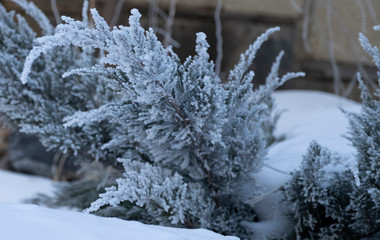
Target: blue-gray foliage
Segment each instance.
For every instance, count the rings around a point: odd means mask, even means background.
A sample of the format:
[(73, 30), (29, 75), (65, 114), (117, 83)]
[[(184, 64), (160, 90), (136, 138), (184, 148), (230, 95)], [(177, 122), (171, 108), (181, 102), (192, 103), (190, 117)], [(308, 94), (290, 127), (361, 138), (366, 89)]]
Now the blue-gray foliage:
[[(134, 9), (129, 19), (129, 26), (119, 26), (111, 29), (95, 9), (90, 9), (95, 27), (88, 26), (85, 14), (81, 22), (68, 17), (61, 17), (64, 23), (39, 38), (27, 27), (30, 36), (22, 42), (16, 42), (24, 37), (24, 31), (19, 31), (17, 40), (12, 40), (14, 33), (6, 35), (18, 49), (26, 48), (20, 57), (14, 57), (11, 52), (7, 58), (13, 59), (18, 67), (14, 75), (1, 77), (14, 93), (9, 99), (5, 114), (19, 126), (22, 131), (37, 134), (46, 147), (83, 155), (89, 159), (100, 160), (109, 164), (117, 161), (123, 166), (122, 177), (117, 180), (117, 186), (109, 187), (86, 211), (93, 212), (107, 205), (115, 206), (124, 204), (129, 207), (125, 214), (140, 215), (146, 222), (177, 226), (209, 228), (222, 233), (246, 236), (244, 221), (253, 221), (255, 217), (252, 207), (244, 202), (259, 193), (259, 182), (252, 176), (261, 169), (266, 153), (267, 126), (273, 125), (272, 113), (273, 101), (271, 94), (278, 87), (291, 78), (303, 76), (303, 73), (289, 73), (279, 78), (278, 73), (282, 52), (278, 56), (264, 85), (254, 90), (252, 83), (254, 72), (248, 71), (260, 47), (278, 27), (267, 30), (241, 55), (239, 63), (230, 71), (227, 84), (221, 84), (220, 78), (214, 73), (214, 65), (207, 52), (209, 46), (204, 33), (198, 33), (195, 47), (196, 55), (188, 58), (182, 63), (172, 49), (163, 47), (152, 30), (145, 31), (140, 25), (140, 13)], [(17, 26), (26, 27), (24, 20), (19, 20)], [(35, 85), (39, 86), (38, 90), (27, 91)], [(12, 48), (10, 44), (4, 43), (4, 49)], [(10, 16), (7, 23), (16, 25)], [(13, 69), (10, 67), (2, 70), (2, 74)], [(95, 50), (100, 53), (95, 58)], [(3, 22), (2, 28), (7, 29)]]

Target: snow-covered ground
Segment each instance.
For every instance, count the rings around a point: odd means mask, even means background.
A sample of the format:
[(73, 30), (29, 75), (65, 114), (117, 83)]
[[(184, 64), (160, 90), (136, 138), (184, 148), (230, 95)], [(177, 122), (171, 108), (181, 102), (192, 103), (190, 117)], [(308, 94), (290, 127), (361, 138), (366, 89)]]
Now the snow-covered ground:
[(286, 173), (288, 173), (299, 166), (303, 156), (312, 140), (316, 140), (321, 145), (339, 153), (346, 155), (351, 160), (354, 154), (354, 149), (343, 135), (347, 134), (348, 128), (348, 121), (341, 109), (350, 112), (360, 112), (360, 104), (350, 100), (328, 93), (313, 91), (287, 90), (276, 92), (275, 97), (278, 110), (284, 111), (281, 116), (278, 122), (275, 134), (285, 136), (285, 140), (273, 145), (269, 150), (268, 158), (266, 162), (267, 166), (258, 174), (258, 178), (264, 183), (268, 190), (277, 188), (289, 179), (289, 175), (274, 170), (269, 167), (273, 167)]
[(0, 170), (0, 240), (106, 240), (110, 239), (115, 240), (123, 240), (127, 239), (136, 240), (147, 240), (151, 239), (158, 240), (238, 240), (238, 238), (231, 236), (224, 236), (205, 229), (185, 229), (156, 226), (143, 224), (135, 221), (126, 221), (115, 218), (106, 218), (69, 210), (57, 209), (50, 209), (45, 207), (29, 204), (23, 204), (23, 201), (32, 197), (40, 193), (51, 195), (54, 190), (54, 183), (49, 179)]
[(237, 237), (225, 237), (210, 231), (202, 229), (195, 229), (197, 230), (172, 228), (157, 226), (147, 225), (134, 221), (125, 221), (115, 218), (103, 218), (92, 215), (62, 210), (50, 209), (34, 205), (16, 204), (0, 204), (0, 239), (5, 240), (28, 240), (26, 239), (38, 240), (106, 240), (110, 239), (115, 240), (122, 240), (126, 239), (137, 240), (148, 240), (148, 239), (161, 240), (237, 240)]
[[(142, 239), (169, 240), (238, 239), (234, 237), (227, 237), (202, 229), (188, 230), (146, 225), (132, 221), (125, 221), (113, 218), (104, 218), (72, 211), (51, 209), (32, 205), (22, 204), (23, 199), (32, 197), (37, 193), (51, 194), (54, 188), (51, 181), (43, 178), (23, 175), (0, 170), (0, 240), (22, 240), (26, 239), (37, 240), (68, 240), (82, 240), (131, 239), (135, 240)], [(277, 134), (286, 136), (285, 140), (272, 146), (269, 151), (266, 167), (256, 176), (264, 185), (266, 193), (274, 191), (290, 178), (289, 172), (297, 168), (311, 141), (316, 140), (323, 146), (347, 155), (349, 160), (353, 156), (354, 150), (343, 136), (347, 131), (348, 122), (340, 108), (349, 111), (359, 111), (360, 105), (352, 101), (329, 94), (315, 91), (280, 91), (275, 94), (278, 110), (284, 110), (277, 127)], [(255, 207), (261, 222), (256, 224), (252, 224), (252, 228), (256, 230), (258, 239), (263, 238), (270, 233), (281, 232), (286, 226), (286, 222), (279, 199), (279, 192), (266, 195), (265, 199), (256, 203)]]
[[(5, 203), (20, 203), (24, 200), (32, 197), (39, 193), (48, 195), (52, 195), (54, 190), (53, 182), (46, 178), (40, 177), (5, 171), (0, 169), (0, 204)], [(0, 218), (2, 218), (2, 213), (0, 210)], [(1, 225), (0, 228), (1, 231)]]

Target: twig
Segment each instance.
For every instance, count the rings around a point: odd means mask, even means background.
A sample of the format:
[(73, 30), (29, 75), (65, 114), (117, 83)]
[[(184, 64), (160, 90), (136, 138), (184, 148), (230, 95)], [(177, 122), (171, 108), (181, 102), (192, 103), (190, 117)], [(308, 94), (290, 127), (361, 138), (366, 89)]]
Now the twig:
[(353, 74), (353, 75), (347, 87), (348, 88), (345, 88), (342, 95), (345, 97), (348, 97), (352, 91), (352, 90), (356, 83), (357, 79), (356, 74)]
[(111, 28), (116, 25), (120, 17), (120, 14), (125, 0), (118, 0), (117, 4), (115, 8), (114, 14), (110, 23), (110, 26)]
[(163, 41), (163, 45), (164, 47), (168, 47), (170, 45), (172, 41), (172, 36), (171, 38), (172, 32), (172, 28), (176, 11), (176, 0), (171, 0), (170, 3), (168, 18), (166, 20), (165, 29), (165, 33)]
[(373, 23), (373, 25), (378, 25), (379, 21), (378, 21), (375, 9), (373, 5), (372, 0), (366, 0), (365, 3), (366, 3), (368, 10), (369, 8), (370, 15), (372, 19)]
[(327, 15), (326, 19), (326, 23), (328, 30), (328, 48), (330, 63), (332, 68), (334, 84), (334, 90), (335, 94), (340, 95), (341, 91), (340, 93), (341, 87), (340, 89), (341, 83), (341, 77), (338, 65), (337, 64), (335, 56), (334, 37), (332, 27), (332, 19), (331, 21), (332, 13), (332, 9), (331, 0), (327, 0), (326, 11), (326, 15)]
[[(325, 36), (325, 31), (320, 25), (320, 21), (315, 21), (316, 28), (319, 35), (326, 44), (326, 48), (329, 54), (330, 64), (332, 69), (334, 82), (334, 89), (335, 93), (339, 94), (339, 91), (343, 96), (347, 96), (351, 94), (353, 88), (353, 84), (351, 81), (346, 88), (342, 82), (339, 70), (335, 57), (335, 52), (339, 51), (338, 52), (348, 57), (352, 55), (347, 54), (347, 51), (338, 45), (336, 45), (333, 36), (334, 33), (332, 29), (332, 18), (338, 26), (339, 30), (343, 32), (346, 37), (351, 45), (355, 53), (355, 56), (359, 56), (362, 57), (358, 59), (357, 64), (359, 70), (361, 73), (361, 68), (364, 72), (365, 70), (362, 65), (363, 65), (361, 58), (364, 58), (360, 47), (358, 46), (356, 38), (352, 37), (350, 30), (347, 26), (346, 22), (344, 22), (339, 14), (332, 8), (331, 2), (324, 1), (316, 1), (317, 4), (321, 4), (326, 10), (327, 16), (326, 23), (328, 30), (327, 32), (328, 36)], [(376, 86), (376, 85), (367, 73), (367, 75), (365, 78), (371, 86)], [(372, 6), (370, 0), (367, 0), (366, 2), (368, 6)], [(372, 18), (377, 16), (371, 14)]]
[(59, 162), (57, 168), (56, 176), (53, 178), (56, 180), (61, 180), (64, 166), (69, 156), (68, 154), (63, 154), (59, 160)]
[(303, 18), (302, 31), (302, 37), (304, 48), (305, 49), (307, 53), (311, 53), (311, 51), (312, 51), (308, 41), (308, 31), (310, 19), (311, 3), (312, 0), (306, 0), (305, 5)]
[(296, 0), (290, 0), (290, 2), (292, 6), (296, 11), (296, 12), (300, 14), (304, 11), (303, 10), (295, 1)]
[(158, 4), (158, 0), (150, 0), (149, 3), (149, 25), (154, 29), (156, 29), (157, 25), (157, 20)]
[(256, 198), (245, 201), (246, 205), (247, 204), (253, 205), (261, 201), (267, 197), (268, 196), (274, 193), (279, 190), (280, 190), (283, 185), (282, 185), (277, 188), (273, 189), (273, 190), (266, 193)]
[(356, 0), (356, 2), (359, 8), (361, 16), (361, 23), (362, 33), (366, 34), (367, 32), (367, 27), (366, 25), (367, 19), (365, 11), (363, 4), (361, 0)]
[(217, 55), (215, 63), (215, 72), (218, 76), (220, 74), (221, 68), (221, 64), (223, 56), (223, 44), (222, 29), (221, 18), (220, 16), (222, 8), (223, 3), (222, 0), (218, 0), (217, 3), (214, 14), (214, 17), (216, 29), (215, 28), (216, 34), (217, 45), (216, 47)]
[[(169, 8), (169, 12), (167, 15), (159, 6), (159, 0), (150, 0), (149, 3), (149, 24), (152, 29), (157, 33), (163, 36), (163, 40), (162, 43), (164, 47), (168, 47), (170, 45), (174, 47), (179, 48), (180, 46), (179, 42), (175, 41), (172, 37), (172, 29), (174, 21), (174, 19), (176, 11), (176, 0), (171, 0), (170, 3)], [(165, 22), (164, 30), (163, 28), (159, 28), (158, 23), (158, 18), (161, 17)]]
[(56, 21), (57, 25), (60, 24), (61, 24), (61, 18), (57, 7), (56, 0), (50, 0), (52, 10)]
[(371, 77), (369, 73), (367, 72), (362, 63), (359, 62), (359, 64), (358, 68), (360, 73), (361, 73), (362, 77), (368, 85), (370, 85), (373, 89), (377, 89), (378, 87), (377, 83), (375, 83), (375, 82)]
[(283, 171), (273, 167), (266, 164), (263, 165), (263, 166), (275, 171), (283, 174), (288, 175), (290, 176), (291, 174), (287, 172)]

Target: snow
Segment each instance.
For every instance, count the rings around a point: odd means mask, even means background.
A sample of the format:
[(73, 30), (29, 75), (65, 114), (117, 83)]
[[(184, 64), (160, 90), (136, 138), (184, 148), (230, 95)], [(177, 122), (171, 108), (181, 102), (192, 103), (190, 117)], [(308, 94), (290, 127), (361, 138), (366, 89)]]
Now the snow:
[[(317, 91), (297, 90), (284, 90), (274, 93), (278, 110), (283, 112), (278, 122), (275, 135), (285, 135), (285, 140), (274, 145), (269, 150), (268, 158), (266, 165), (288, 173), (298, 167), (308, 147), (312, 140), (316, 140), (321, 145), (339, 153), (343, 154), (352, 159), (355, 150), (344, 136), (347, 132), (348, 128), (348, 121), (341, 109), (350, 112), (358, 112), (360, 109), (360, 104), (348, 99), (331, 94)], [(259, 179), (266, 184), (269, 189), (278, 187), (289, 179), (289, 175), (277, 172), (272, 169), (265, 167), (258, 175)]]
[[(276, 190), (286, 182), (291, 176), (287, 174), (298, 167), (311, 141), (315, 140), (322, 145), (347, 156), (348, 161), (352, 161), (355, 151), (347, 139), (343, 135), (347, 133), (348, 121), (340, 109), (350, 112), (357, 112), (361, 109), (359, 104), (350, 100), (330, 94), (314, 91), (287, 90), (274, 93), (277, 105), (277, 109), (283, 112), (277, 126), (276, 135), (285, 135), (285, 140), (275, 144), (269, 149), (266, 165), (261, 172), (257, 174), (257, 178), (263, 185), (267, 194), (263, 200), (256, 203), (255, 208), (260, 222), (250, 224), (256, 232), (255, 239), (263, 239), (271, 234), (285, 232), (288, 222), (284, 214), (285, 209), (280, 202), (280, 194)], [(234, 237), (226, 237), (207, 230), (199, 229), (180, 229), (146, 225), (132, 221), (126, 221), (114, 218), (105, 218), (77, 212), (65, 210), (49, 209), (40, 206), (21, 204), (24, 199), (33, 197), (36, 193), (52, 194), (54, 189), (52, 181), (43, 178), (24, 175), (0, 170), (0, 240), (18, 240), (31, 239), (46, 240), (54, 239), (59, 240), (76, 239), (80, 240), (129, 239), (185, 240), (218, 239), (239, 239)]]
[(115, 218), (103, 218), (92, 215), (69, 211), (46, 208), (34, 205), (20, 204), (0, 204), (0, 234), (2, 240), (23, 240), (27, 239), (50, 240), (89, 240), (122, 239), (145, 240), (149, 239), (162, 240), (204, 240), (208, 239), (213, 240), (236, 240), (239, 238), (233, 237), (226, 237), (204, 229), (181, 229), (147, 225), (134, 221), (126, 221)]
[(0, 169), (0, 203), (22, 203), (25, 199), (33, 197), (40, 193), (48, 195), (52, 195), (54, 188), (53, 183), (51, 180), (41, 177), (26, 175), (18, 173), (6, 171)]

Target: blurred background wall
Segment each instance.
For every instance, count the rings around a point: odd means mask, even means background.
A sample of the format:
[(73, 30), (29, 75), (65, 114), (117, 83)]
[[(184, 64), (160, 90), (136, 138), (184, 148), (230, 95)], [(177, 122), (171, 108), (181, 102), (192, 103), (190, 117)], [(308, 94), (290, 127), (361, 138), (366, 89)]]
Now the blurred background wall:
[[(356, 82), (356, 72), (360, 70), (366, 83), (374, 89), (377, 85), (376, 80), (376, 71), (373, 67), (371, 60), (361, 48), (358, 42), (358, 33), (362, 32), (368, 37), (373, 45), (380, 45), (380, 33), (373, 30), (372, 26), (380, 24), (380, 0), (189, 0), (90, 0), (90, 8), (95, 7), (111, 26), (118, 25), (128, 25), (129, 12), (133, 8), (138, 8), (143, 15), (142, 24), (146, 27), (153, 27), (164, 42), (173, 45), (174, 50), (183, 61), (188, 55), (194, 55), (195, 37), (196, 32), (205, 32), (211, 47), (209, 51), (212, 59), (216, 60), (223, 53), (220, 65), (220, 76), (224, 81), (229, 71), (237, 62), (241, 53), (262, 33), (269, 27), (280, 26), (282, 30), (274, 34), (261, 48), (252, 67), (256, 74), (254, 81), (255, 85), (263, 83), (272, 63), (279, 52), (284, 49), (285, 53), (281, 67), (281, 72), (296, 71), (304, 71), (307, 77), (289, 81), (282, 89), (309, 89), (325, 91), (359, 100), (359, 92)], [(45, 12), (54, 24), (59, 22), (59, 15), (66, 15), (80, 20), (83, 1), (79, 0), (34, 0), (33, 2)], [(6, 155), (9, 131), (0, 130), (0, 155)], [(5, 7), (23, 13), (14, 3), (4, 0), (0, 0)], [(218, 30), (217, 25), (221, 25), (221, 35), (217, 38)], [(4, 160), (0, 165), (7, 165)], [(218, 43), (222, 47), (217, 50)]]
[[(260, 34), (270, 27), (281, 26), (281, 32), (274, 34), (259, 52), (253, 67), (256, 73), (256, 84), (263, 82), (272, 62), (280, 50), (285, 50), (285, 54), (282, 64), (282, 71), (306, 71), (306, 78), (293, 80), (286, 84), (283, 88), (300, 89), (316, 89), (354, 98), (358, 97), (358, 91), (355, 85), (355, 73), (360, 70), (369, 85), (375, 86), (375, 70), (371, 68), (370, 60), (361, 48), (358, 42), (358, 33), (363, 32), (373, 44), (380, 44), (380, 33), (372, 30), (373, 25), (380, 24), (380, 1), (374, 0), (190, 0), (90, 0), (90, 7), (96, 7), (101, 14), (111, 25), (127, 25), (130, 10), (137, 7), (143, 15), (143, 26), (153, 26), (157, 32), (163, 39), (168, 27), (168, 16), (171, 12), (174, 20), (169, 22), (170, 34), (173, 40), (174, 49), (182, 59), (194, 53), (195, 33), (200, 31), (206, 33), (211, 46), (210, 50), (211, 58), (216, 59), (217, 55), (216, 46), (217, 46), (214, 17), (219, 2), (223, 45), (223, 58), (221, 64), (221, 77), (225, 76), (238, 60), (240, 55), (256, 38)], [(81, 18), (82, 0), (33, 0), (50, 18), (52, 22), (56, 22), (53, 9), (55, 4), (60, 15), (66, 15), (79, 19)], [(15, 5), (8, 1), (0, 0), (9, 9), (18, 9)]]

